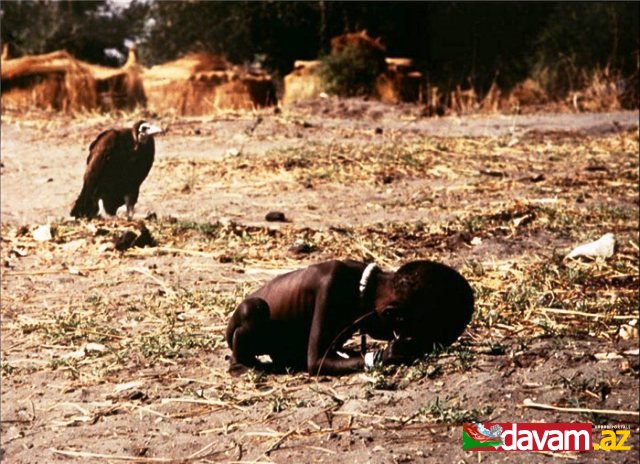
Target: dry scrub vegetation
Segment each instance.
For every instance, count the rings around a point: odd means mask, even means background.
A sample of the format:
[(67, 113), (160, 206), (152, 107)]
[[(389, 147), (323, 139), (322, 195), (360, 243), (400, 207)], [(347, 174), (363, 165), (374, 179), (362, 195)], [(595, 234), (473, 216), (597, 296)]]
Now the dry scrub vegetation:
[[(284, 198), (283, 210), (292, 222), (273, 223), (155, 213), (143, 220), (157, 245), (116, 251), (113, 240), (140, 227), (136, 222), (101, 220), (89, 222), (60, 219), (51, 224), (52, 240), (36, 242), (32, 234), (39, 225), (2, 221), (2, 458), (10, 462), (291, 462), (421, 462), (476, 462), (486, 458), (462, 452), (460, 423), (472, 420), (521, 421), (588, 421), (596, 423), (630, 423), (635, 429), (632, 447), (638, 447), (638, 336), (632, 322), (638, 318), (638, 129), (594, 135), (561, 131), (490, 137), (428, 137), (387, 126), (382, 134), (333, 135), (298, 146), (276, 146), (262, 154), (242, 153), (213, 160), (190, 155), (186, 137), (173, 133), (185, 156), (159, 157), (143, 195), (186, 203), (242, 188), (245, 196), (229, 200), (225, 208), (233, 209), (236, 201), (262, 215), (260, 200)], [(388, 368), (336, 378), (310, 378), (307, 374), (267, 375), (255, 371), (236, 380), (226, 373), (224, 330), (229, 314), (251, 288), (282, 272), (322, 260), (348, 258), (376, 261), (389, 269), (409, 260), (428, 257), (454, 265), (472, 282), (478, 302), (472, 325), (456, 345), (411, 366)], [(616, 254), (606, 261), (562, 260), (572, 247), (608, 232), (616, 234)], [(617, 454), (537, 455), (536, 461), (633, 462), (634, 452)], [(554, 407), (578, 408), (574, 413), (526, 408), (525, 398)], [(519, 452), (508, 462), (532, 462)], [(305, 222), (303, 211), (315, 219)]]

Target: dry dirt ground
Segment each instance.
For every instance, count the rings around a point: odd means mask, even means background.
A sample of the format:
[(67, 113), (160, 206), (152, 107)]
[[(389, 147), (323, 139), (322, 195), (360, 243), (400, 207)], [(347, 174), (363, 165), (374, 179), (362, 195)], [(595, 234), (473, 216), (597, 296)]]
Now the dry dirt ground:
[[(280, 112), (226, 113), (204, 118), (152, 118), (168, 130), (156, 143), (157, 161), (143, 186), (134, 223), (121, 218), (77, 222), (66, 217), (80, 186), (88, 144), (103, 128), (131, 123), (142, 115), (100, 116), (21, 115), (5, 112), (2, 117), (2, 337), (1, 460), (8, 463), (79, 462), (453, 462), (638, 462), (638, 335), (633, 326), (638, 317), (638, 113), (505, 115), (428, 119), (414, 106), (389, 106), (363, 101), (320, 100)], [(228, 349), (222, 335), (229, 314), (248, 291), (280, 273), (326, 259), (367, 259), (391, 269), (411, 259), (432, 258), (456, 266), (472, 283), (478, 300), (474, 320), (459, 342), (446, 351), (407, 367), (382, 369), (347, 376), (310, 378), (307, 374), (267, 375), (255, 371), (235, 379), (226, 374)], [(462, 451), (462, 422), (475, 420), (503, 422), (584, 422), (631, 425), (631, 451), (576, 453), (474, 453)], [(562, 257), (575, 245), (596, 239), (608, 231), (616, 234), (616, 253), (605, 261), (565, 261)], [(113, 242), (126, 231), (137, 232), (142, 219), (157, 245), (116, 251)], [(269, 211), (283, 211), (289, 222), (265, 222)], [(560, 408), (578, 408), (571, 411), (530, 408), (525, 400)], [(51, 229), (51, 240), (35, 240), (43, 229)]]

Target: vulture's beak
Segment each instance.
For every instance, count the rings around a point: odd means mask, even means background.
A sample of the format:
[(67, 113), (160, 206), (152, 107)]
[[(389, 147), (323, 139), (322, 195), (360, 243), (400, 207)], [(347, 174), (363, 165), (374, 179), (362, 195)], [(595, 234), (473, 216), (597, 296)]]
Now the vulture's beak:
[(159, 127), (155, 125), (151, 125), (151, 123), (148, 127), (148, 129), (146, 132), (147, 135), (152, 135), (156, 134), (163, 133), (163, 130)]

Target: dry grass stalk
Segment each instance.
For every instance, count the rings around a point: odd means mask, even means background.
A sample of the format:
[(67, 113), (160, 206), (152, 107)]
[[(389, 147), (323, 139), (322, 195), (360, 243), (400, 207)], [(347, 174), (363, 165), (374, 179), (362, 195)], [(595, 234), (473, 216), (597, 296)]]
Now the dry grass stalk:
[(562, 412), (577, 413), (599, 414), (606, 415), (636, 416), (640, 416), (640, 412), (636, 411), (630, 411), (608, 410), (601, 409), (579, 408), (558, 407), (552, 405), (537, 403), (526, 398), (522, 404), (524, 407), (536, 409), (550, 410)]

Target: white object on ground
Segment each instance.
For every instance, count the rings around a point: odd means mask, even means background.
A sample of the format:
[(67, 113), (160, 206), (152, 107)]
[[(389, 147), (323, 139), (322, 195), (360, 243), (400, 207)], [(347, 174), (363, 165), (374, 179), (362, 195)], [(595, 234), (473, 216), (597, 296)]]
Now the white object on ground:
[(46, 241), (50, 241), (52, 238), (51, 229), (50, 225), (46, 224), (40, 226), (33, 230), (32, 235), (34, 240), (43, 242)]
[(629, 321), (629, 323), (621, 326), (619, 330), (619, 334), (622, 339), (631, 339), (638, 338), (638, 319), (634, 319)]
[(565, 258), (575, 258), (580, 256), (596, 258), (600, 257), (605, 258), (609, 258), (614, 254), (615, 242), (614, 234), (608, 232), (596, 241), (581, 245), (573, 249)]
[(372, 367), (374, 366), (375, 352), (368, 352), (367, 354), (366, 352), (364, 359), (364, 363), (366, 367)]

